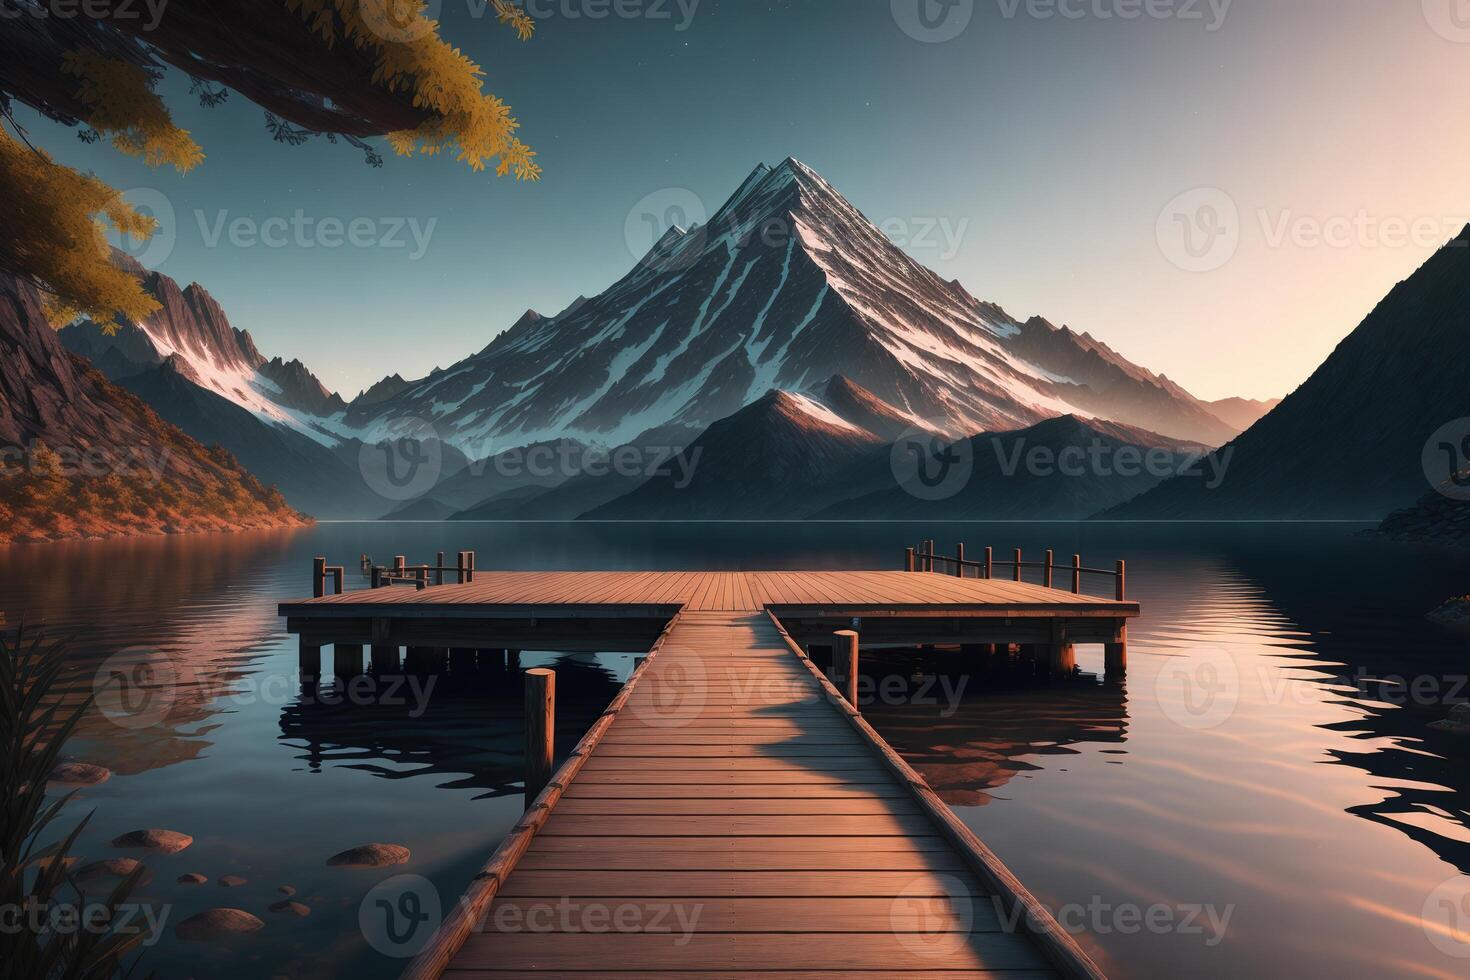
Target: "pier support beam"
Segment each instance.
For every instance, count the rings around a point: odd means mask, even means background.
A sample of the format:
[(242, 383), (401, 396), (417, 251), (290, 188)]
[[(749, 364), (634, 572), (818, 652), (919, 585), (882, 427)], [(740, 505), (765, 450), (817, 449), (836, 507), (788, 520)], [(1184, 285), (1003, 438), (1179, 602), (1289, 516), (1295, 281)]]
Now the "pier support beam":
[(1042, 651), (1045, 658), (1044, 666), (1047, 673), (1055, 677), (1071, 676), (1075, 672), (1076, 664), (1075, 646), (1067, 639), (1064, 629), (1059, 622), (1052, 621), (1052, 641), (1044, 646)]
[(1126, 675), (1127, 669), (1127, 625), (1120, 627), (1117, 641), (1105, 645), (1105, 674), (1108, 679), (1120, 679)]
[(398, 646), (374, 644), (371, 648), (371, 662), (372, 668), (375, 672), (392, 674), (399, 671), (401, 664), (401, 652)]
[(316, 682), (320, 676), (322, 660), (320, 645), (310, 642), (303, 638), (299, 645), (299, 677), (302, 682)]
[(472, 648), (451, 648), (449, 652), (449, 665), (452, 673), (471, 673), (477, 671), (477, 651)]
[(537, 668), (524, 672), (524, 705), (526, 740), (525, 779), (525, 805), (528, 810), (552, 778), (554, 761), (555, 701), (555, 672), (544, 668)]
[(333, 660), (335, 676), (340, 679), (348, 678), (360, 675), (363, 670), (363, 646), (359, 644), (339, 644), (334, 644)]

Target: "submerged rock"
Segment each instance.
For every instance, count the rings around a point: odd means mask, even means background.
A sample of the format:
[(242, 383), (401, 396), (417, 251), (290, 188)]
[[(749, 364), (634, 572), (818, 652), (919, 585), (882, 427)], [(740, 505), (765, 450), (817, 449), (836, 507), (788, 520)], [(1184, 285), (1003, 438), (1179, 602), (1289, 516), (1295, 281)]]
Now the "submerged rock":
[(225, 875), (220, 877), (218, 882), (221, 887), (231, 888), (245, 885), (249, 881), (246, 878), (235, 875)]
[(197, 885), (207, 883), (208, 877), (200, 873), (187, 873), (179, 876), (175, 881), (180, 884)]
[[(131, 858), (110, 858), (89, 863), (78, 870), (76, 874), (77, 880), (86, 883), (110, 878), (123, 879), (144, 865), (139, 861)], [(139, 883), (145, 883), (152, 879), (152, 874), (145, 869)]]
[(252, 933), (264, 927), (263, 921), (248, 912), (232, 908), (213, 908), (190, 917), (177, 924), (175, 932), (180, 939), (188, 941), (201, 941), (231, 937)]
[(409, 860), (410, 850), (402, 845), (373, 843), (348, 849), (329, 858), (327, 862), (328, 866), (354, 868), (375, 868), (403, 864)]
[(54, 768), (49, 777), (51, 781), (61, 783), (76, 785), (93, 785), (101, 783), (109, 779), (112, 774), (110, 770), (105, 767), (86, 763), (64, 763)]
[(311, 909), (302, 903), (287, 899), (268, 906), (271, 912), (290, 915), (302, 918), (311, 915)]
[(114, 838), (112, 842), (113, 846), (121, 848), (146, 849), (166, 854), (174, 854), (186, 849), (194, 841), (191, 836), (176, 831), (157, 829), (148, 829), (130, 832)]
[(295, 895), (298, 891), (292, 885), (280, 885), (277, 890), (280, 894), (290, 897)]
[(1470, 633), (1470, 596), (1451, 599), (1427, 615), (1430, 620), (1446, 628), (1463, 633)]

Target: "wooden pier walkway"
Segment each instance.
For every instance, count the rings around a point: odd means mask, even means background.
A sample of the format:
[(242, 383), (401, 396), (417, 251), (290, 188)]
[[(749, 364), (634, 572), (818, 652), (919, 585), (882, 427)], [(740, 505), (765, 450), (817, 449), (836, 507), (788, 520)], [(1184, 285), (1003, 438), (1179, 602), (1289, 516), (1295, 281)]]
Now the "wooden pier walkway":
[[(1016, 654), (1070, 674), (1078, 641), (1106, 644), (1109, 674), (1126, 662), (1126, 624), (1140, 609), (1124, 598), (1121, 562), (1114, 599), (1081, 594), (1079, 561), (1072, 562), (1073, 591), (1053, 590), (1050, 552), (1041, 585), (1020, 581), (1020, 554), (1011, 581), (996, 580), (988, 550), (984, 565), (908, 553), (908, 572), (478, 572), (463, 552), (457, 567), (374, 569), (375, 585), (417, 585), (343, 592), (341, 571), (316, 562), (317, 597), (280, 605), (289, 629), (301, 637), (303, 678), (320, 674), (322, 646), (333, 644), (335, 674), (358, 672), (369, 643), (373, 670), (396, 671), (404, 648), (414, 668), (453, 666), (455, 656), (520, 649), (646, 650), (642, 664), (548, 783), (542, 767), (533, 785), (547, 783), (404, 975), (408, 979), (533, 976), (555, 980), (609, 976), (666, 980), (795, 977), (824, 980), (857, 975), (867, 979), (1102, 978), (1096, 965), (1000, 861), (859, 714), (845, 670), (846, 698), (809, 658), (804, 646), (864, 646), (949, 642), (976, 656)], [(444, 571), (459, 571), (456, 584), (431, 585)], [(323, 576), (336, 578), (336, 594), (322, 595)], [(549, 741), (541, 738), (543, 765), (549, 766)]]

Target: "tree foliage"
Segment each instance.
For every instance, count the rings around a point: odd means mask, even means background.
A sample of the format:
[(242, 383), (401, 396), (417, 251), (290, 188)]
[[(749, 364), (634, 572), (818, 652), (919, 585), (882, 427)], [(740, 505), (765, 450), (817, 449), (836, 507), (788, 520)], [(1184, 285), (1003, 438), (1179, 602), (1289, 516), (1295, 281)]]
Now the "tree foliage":
[[(39, 16), (36, 0), (0, 0), (0, 116), (0, 179), (0, 267), (50, 293), (48, 312), (56, 323), (84, 314), (108, 323), (116, 311), (136, 320), (153, 310), (152, 300), (110, 264), (101, 222), (137, 238), (149, 235), (154, 226), (102, 182), (64, 166), (30, 143), (9, 109), (15, 99), (60, 122), (80, 126), (82, 139), (108, 138), (123, 153), (186, 173), (204, 161), (204, 150), (173, 119), (154, 87), (168, 66), (187, 73), (202, 104), (215, 105), (232, 89), (265, 108), (276, 135), (321, 135), (364, 148), (370, 163), (381, 160), (364, 140), (381, 136), (402, 156), (450, 154), (472, 169), (534, 182), (542, 174), (533, 152), (517, 135), (519, 124), (506, 102), (483, 90), (483, 69), (444, 39), (419, 0), (171, 0), (155, 25), (122, 13), (137, 6), (120, 0), (94, 0), (94, 7), (114, 16), (83, 19)], [(490, 0), (490, 10), (523, 41), (534, 35), (534, 22), (511, 0)]]

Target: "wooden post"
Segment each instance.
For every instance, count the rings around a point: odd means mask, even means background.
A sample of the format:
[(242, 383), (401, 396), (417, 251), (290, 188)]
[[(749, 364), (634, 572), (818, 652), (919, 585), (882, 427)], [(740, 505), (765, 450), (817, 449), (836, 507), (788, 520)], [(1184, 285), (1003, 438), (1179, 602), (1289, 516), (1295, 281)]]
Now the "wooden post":
[(955, 576), (961, 578), (965, 577), (964, 569), (965, 555), (965, 544), (962, 542), (956, 545), (957, 550), (956, 554), (957, 558), (955, 565)]
[(1044, 572), (1043, 576), (1044, 580), (1043, 585), (1049, 589), (1053, 587), (1053, 579), (1054, 551), (1049, 549), (1045, 553)]
[(466, 552), (462, 550), (457, 553), (457, 583), (462, 585), (467, 583), (467, 563)]
[(926, 562), (926, 571), (933, 573), (937, 567), (935, 558), (936, 550), (936, 543), (935, 539), (926, 539), (926, 552), (929, 556)]
[(507, 669), (518, 672), (521, 668), (521, 650), (506, 649), (505, 654)]
[(333, 583), (333, 595), (340, 595), (344, 593), (345, 589), (345, 571), (343, 567), (339, 566), (335, 566), (329, 570)]
[(1014, 582), (1022, 582), (1022, 560), (1023, 556), (1022, 549), (1018, 548), (1014, 550)]
[(375, 590), (383, 587), (383, 574), (385, 570), (383, 567), (375, 565), (371, 570), (370, 587)]
[(475, 671), (477, 664), (476, 658), (477, 654), (475, 648), (451, 648), (449, 652), (449, 664), (451, 673), (471, 673)]
[(1072, 560), (1072, 592), (1075, 594), (1081, 594), (1081, 558), (1079, 554), (1074, 554)]
[(467, 559), (467, 566), (468, 582), (473, 583), (474, 581), (476, 569), (476, 555), (474, 551), (469, 551), (466, 553)]
[(1060, 677), (1069, 676), (1074, 673), (1076, 665), (1075, 646), (1067, 640), (1062, 623), (1054, 618), (1052, 622), (1052, 638), (1046, 649), (1046, 668), (1054, 676)]
[(905, 572), (914, 572), (916, 569), (916, 548), (910, 547), (906, 549), (905, 558)]
[(858, 709), (858, 692), (859, 634), (851, 629), (834, 632), (835, 645), (834, 650), (834, 675), (838, 672), (839, 665), (843, 673), (841, 690), (853, 709)]
[(441, 551), (436, 554), (435, 584), (439, 586), (444, 585), (445, 552)]
[(524, 701), (526, 745), (525, 768), (525, 804), (527, 810), (551, 780), (554, 761), (555, 699), (555, 672), (544, 667), (525, 671)]
[(394, 557), (393, 575), (398, 578), (405, 577), (406, 569), (406, 556), (400, 555)]
[(1127, 671), (1127, 627), (1125, 623), (1119, 627), (1116, 641), (1105, 644), (1105, 677), (1109, 680), (1118, 680), (1123, 678)]
[(321, 645), (308, 641), (304, 636), (299, 639), (299, 675), (302, 682), (313, 682), (317, 680), (321, 671)]
[(324, 585), (326, 574), (326, 558), (322, 556), (313, 558), (313, 597), (320, 598), (324, 596)]
[(360, 675), (363, 670), (363, 646), (359, 644), (350, 644), (336, 643), (334, 647), (333, 661), (334, 665), (334, 673), (339, 680), (343, 680)]
[(395, 674), (399, 671), (401, 664), (401, 655), (399, 646), (374, 643), (371, 647), (370, 655), (372, 667), (375, 672), (386, 674)]
[(993, 547), (986, 546), (984, 554), (984, 573), (983, 578), (992, 580), (994, 571)]
[(1126, 565), (1124, 560), (1118, 560), (1116, 563), (1116, 600), (1121, 602), (1126, 600)]

